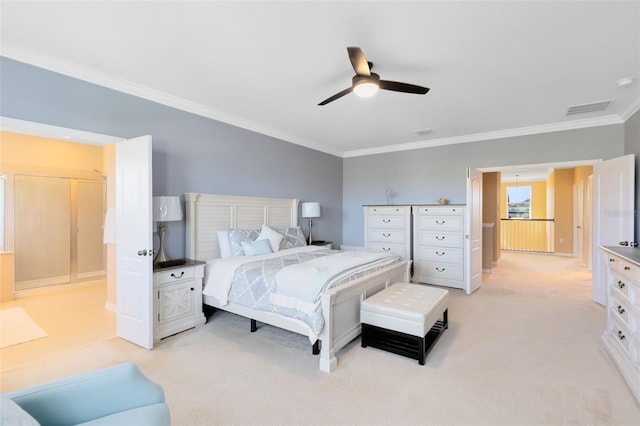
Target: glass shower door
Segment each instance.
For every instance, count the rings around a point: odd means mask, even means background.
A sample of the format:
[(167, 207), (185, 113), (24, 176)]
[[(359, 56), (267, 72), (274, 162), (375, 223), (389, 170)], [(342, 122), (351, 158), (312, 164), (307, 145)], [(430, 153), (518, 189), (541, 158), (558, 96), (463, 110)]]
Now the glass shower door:
[(77, 181), (77, 193), (75, 200), (77, 218), (76, 219), (76, 277), (81, 280), (106, 275), (106, 250), (103, 240), (104, 206), (105, 184), (101, 182), (89, 181)]
[(71, 279), (70, 244), (70, 187), (68, 179), (34, 176), (15, 175), (15, 290), (25, 290), (48, 285), (67, 283)]

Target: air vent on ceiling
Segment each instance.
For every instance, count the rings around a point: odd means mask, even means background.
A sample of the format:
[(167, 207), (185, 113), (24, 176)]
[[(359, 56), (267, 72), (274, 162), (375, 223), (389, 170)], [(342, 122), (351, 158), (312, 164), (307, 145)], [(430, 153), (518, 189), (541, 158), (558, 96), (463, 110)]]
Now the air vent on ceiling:
[(569, 107), (567, 111), (567, 115), (571, 115), (591, 112), (602, 111), (608, 109), (610, 105), (615, 101), (613, 100), (609, 100), (605, 101), (597, 102), (587, 104), (577, 105)]

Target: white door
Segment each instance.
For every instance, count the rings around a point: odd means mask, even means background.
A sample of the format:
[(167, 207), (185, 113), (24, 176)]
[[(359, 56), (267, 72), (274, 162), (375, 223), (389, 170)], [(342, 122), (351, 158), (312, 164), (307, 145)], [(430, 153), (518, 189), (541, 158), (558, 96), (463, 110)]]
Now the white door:
[(593, 206), (594, 210), (593, 219), (593, 278), (592, 297), (595, 302), (606, 305), (606, 267), (599, 246), (616, 246), (633, 244), (634, 238), (634, 169), (635, 155), (631, 154), (594, 164), (593, 183)]
[(466, 226), (467, 234), (465, 237), (466, 252), (465, 265), (465, 290), (468, 295), (479, 288), (482, 282), (482, 172), (475, 169), (467, 168), (467, 185)]
[(150, 350), (153, 346), (153, 326), (152, 271), (153, 261), (152, 206), (152, 168), (151, 164), (152, 136), (145, 136), (116, 143), (116, 247), (117, 257), (117, 335)]
[(584, 267), (586, 264), (584, 253), (584, 222), (583, 218), (584, 214), (584, 192), (583, 181), (573, 184), (573, 203), (574, 243), (574, 255), (582, 264)]

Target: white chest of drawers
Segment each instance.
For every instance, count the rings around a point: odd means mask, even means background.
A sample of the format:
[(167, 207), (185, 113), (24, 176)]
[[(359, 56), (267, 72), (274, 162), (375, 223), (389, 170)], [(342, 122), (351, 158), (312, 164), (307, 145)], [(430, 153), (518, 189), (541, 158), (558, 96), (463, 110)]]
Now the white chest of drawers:
[(608, 265), (607, 284), (607, 327), (603, 336), (603, 343), (636, 398), (640, 403), (640, 249), (617, 247), (603, 247), (604, 255)]
[(364, 216), (365, 247), (369, 250), (385, 252), (400, 256), (407, 260), (411, 260), (411, 206), (393, 205), (370, 205), (363, 206)]
[(465, 241), (465, 206), (461, 205), (432, 206), (414, 205), (412, 209), (413, 221), (413, 263), (414, 269), (413, 282), (432, 284), (463, 289), (465, 288), (464, 266), (465, 255), (464, 251)]
[(154, 342), (163, 338), (202, 324), (206, 322), (202, 307), (202, 290), (205, 262), (187, 260), (186, 264), (167, 268), (154, 269)]

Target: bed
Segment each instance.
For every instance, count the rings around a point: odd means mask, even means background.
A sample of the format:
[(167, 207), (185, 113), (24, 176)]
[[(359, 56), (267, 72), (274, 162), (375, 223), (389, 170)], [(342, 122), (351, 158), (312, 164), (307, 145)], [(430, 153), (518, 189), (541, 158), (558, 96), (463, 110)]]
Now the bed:
[[(360, 304), (362, 300), (376, 293), (390, 284), (398, 281), (409, 282), (410, 261), (400, 260), (361, 276), (345, 280), (340, 284), (322, 291), (319, 295), (317, 304), (324, 323), (321, 330), (314, 330), (305, 322), (300, 319), (246, 306), (231, 300), (221, 301), (216, 297), (203, 293), (203, 303), (208, 306), (237, 314), (250, 319), (253, 332), (257, 321), (309, 337), (312, 342), (315, 338), (314, 354), (319, 347), (319, 367), (321, 371), (332, 372), (337, 366), (336, 352), (358, 336), (361, 332), (360, 315)], [(211, 270), (210, 265), (220, 261), (221, 256), (218, 238), (218, 231), (230, 229), (256, 229), (265, 225), (274, 229), (285, 229), (298, 227), (298, 199), (221, 195), (194, 193), (185, 193), (186, 211), (186, 254), (188, 258), (207, 262), (207, 271)], [(316, 253), (312, 248), (298, 248), (299, 251)], [(209, 277), (205, 276), (205, 284), (209, 281)], [(317, 250), (329, 251), (322, 247)]]

